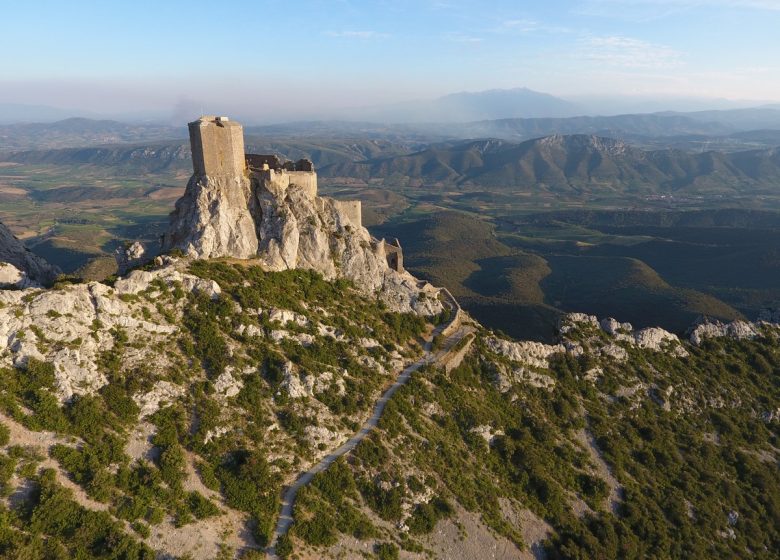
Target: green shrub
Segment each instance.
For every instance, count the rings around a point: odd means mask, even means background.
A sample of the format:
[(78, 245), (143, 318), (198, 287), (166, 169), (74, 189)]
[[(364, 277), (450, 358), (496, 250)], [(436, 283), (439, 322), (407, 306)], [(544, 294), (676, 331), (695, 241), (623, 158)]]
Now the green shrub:
[(399, 556), (399, 549), (395, 544), (391, 543), (377, 543), (374, 548), (374, 552), (376, 556), (379, 560), (398, 560)]
[(46, 535), (55, 538), (59, 548), (71, 558), (121, 558), (125, 560), (152, 560), (155, 556), (153, 551), (124, 532), (122, 526), (111, 518), (107, 512), (88, 510), (72, 500), (70, 492), (56, 484), (54, 471), (48, 469), (40, 476), (39, 487), (24, 518), (25, 527), (32, 535)]
[(199, 520), (218, 515), (221, 513), (217, 506), (199, 493), (192, 491), (187, 494), (187, 502), (190, 512)]
[(448, 517), (452, 514), (452, 508), (446, 500), (439, 498), (433, 498), (430, 502), (417, 505), (407, 523), (411, 534), (427, 534), (433, 531), (439, 520)]
[[(292, 554), (293, 550), (293, 546), (289, 534), (286, 533), (279, 538), (276, 545), (276, 554), (283, 560), (287, 558)], [(245, 556), (241, 558), (247, 558)], [(265, 558), (265, 555), (262, 556)]]
[(162, 452), (158, 461), (161, 476), (164, 482), (172, 489), (177, 490), (181, 489), (182, 483), (185, 477), (186, 458), (183, 448), (177, 444), (166, 447)]

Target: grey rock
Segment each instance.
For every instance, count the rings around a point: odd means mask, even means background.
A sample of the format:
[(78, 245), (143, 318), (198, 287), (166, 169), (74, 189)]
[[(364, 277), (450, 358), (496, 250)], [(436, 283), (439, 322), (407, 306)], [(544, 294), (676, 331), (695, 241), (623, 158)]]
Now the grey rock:
[(688, 352), (681, 346), (679, 338), (675, 335), (663, 329), (656, 327), (651, 327), (640, 330), (634, 333), (634, 338), (637, 346), (644, 349), (648, 349), (656, 351), (664, 351), (669, 350), (674, 355), (680, 357), (688, 356)]
[(32, 283), (25, 272), (20, 270), (10, 263), (2, 262), (0, 265), (0, 289), (6, 289), (11, 288), (22, 289), (30, 286)]
[(726, 324), (719, 321), (708, 321), (697, 324), (690, 333), (689, 340), (695, 345), (699, 346), (706, 338), (713, 338), (726, 337), (736, 339), (747, 339), (754, 338), (758, 334), (754, 325), (748, 322), (739, 320), (734, 321)]
[(123, 275), (127, 273), (130, 269), (141, 265), (145, 263), (147, 259), (145, 258), (146, 252), (145, 248), (140, 242), (136, 241), (131, 244), (118, 247), (115, 252), (115, 259), (117, 263), (118, 274)]
[(631, 323), (621, 323), (613, 318), (605, 318), (600, 321), (601, 329), (612, 336), (616, 336), (629, 334), (634, 331)]
[(560, 318), (558, 330), (562, 334), (566, 334), (581, 327), (594, 327), (599, 328), (600, 326), (599, 322), (596, 316), (584, 314), (585, 313), (569, 313)]
[(0, 269), (0, 288), (10, 287), (23, 288), (33, 285), (48, 285), (52, 284), (61, 270), (50, 264), (27, 249), (11, 232), (4, 224), (0, 223), (0, 262), (15, 268), (16, 272), (6, 265)]
[(562, 345), (549, 345), (541, 343), (528, 341), (515, 342), (494, 337), (486, 338), (485, 343), (490, 350), (515, 362), (528, 366), (545, 369), (549, 368), (549, 359), (553, 354), (566, 352), (566, 348)]
[(249, 258), (257, 255), (257, 239), (254, 222), (249, 212), (250, 183), (247, 177), (239, 176), (227, 176), (205, 177), (194, 175), (188, 183), (184, 195), (176, 202), (175, 209), (171, 216), (171, 224), (163, 239), (162, 250), (167, 251), (177, 248), (190, 256), (201, 258), (232, 257), (241, 258)]

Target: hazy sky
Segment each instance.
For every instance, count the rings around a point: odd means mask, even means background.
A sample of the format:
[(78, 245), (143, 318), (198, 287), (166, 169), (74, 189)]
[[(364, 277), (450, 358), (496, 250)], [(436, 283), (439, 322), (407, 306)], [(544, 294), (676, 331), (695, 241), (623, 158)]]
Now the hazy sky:
[(523, 86), (563, 96), (589, 94), (680, 95), (780, 101), (780, 0), (427, 0), (177, 1), (88, 1), (0, 0), (2, 8), (0, 102), (43, 104), (103, 112), (164, 110), (190, 116), (194, 112), (238, 112), (275, 120), (342, 107), (373, 105), (462, 91)]

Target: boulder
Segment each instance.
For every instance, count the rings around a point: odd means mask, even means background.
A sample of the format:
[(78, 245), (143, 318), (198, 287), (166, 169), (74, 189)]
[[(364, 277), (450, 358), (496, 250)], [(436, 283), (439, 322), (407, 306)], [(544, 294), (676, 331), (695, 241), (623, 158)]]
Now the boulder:
[(123, 275), (133, 268), (144, 264), (147, 260), (145, 247), (140, 242), (136, 241), (131, 244), (120, 246), (115, 251), (115, 258), (117, 265), (117, 271), (119, 275)]
[(648, 349), (656, 351), (663, 351), (670, 350), (675, 355), (679, 357), (687, 356), (688, 352), (681, 346), (679, 338), (675, 335), (663, 329), (656, 327), (651, 327), (640, 330), (634, 333), (634, 339), (637, 346), (644, 349)]

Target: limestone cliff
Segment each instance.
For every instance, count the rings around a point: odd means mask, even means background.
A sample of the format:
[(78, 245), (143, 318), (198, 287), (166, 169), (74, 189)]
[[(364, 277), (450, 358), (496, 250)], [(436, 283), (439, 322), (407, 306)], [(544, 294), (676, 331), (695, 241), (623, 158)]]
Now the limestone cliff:
[(47, 285), (52, 283), (60, 271), (57, 267), (51, 265), (27, 249), (11, 232), (4, 224), (0, 223), (0, 288), (13, 287), (22, 288), (35, 285)]
[(387, 263), (382, 242), (372, 238), (365, 228), (353, 222), (334, 199), (310, 195), (306, 188), (293, 184), (281, 192), (275, 192), (262, 182), (241, 177), (193, 177), (171, 216), (171, 227), (164, 238), (163, 250), (179, 249), (189, 256), (200, 258), (231, 257), (244, 259), (256, 257), (267, 269), (276, 271), (299, 268), (317, 270), (327, 279), (348, 278), (366, 293), (377, 293), (392, 310), (411, 310), (428, 315), (438, 313), (442, 308), (436, 297), (437, 290), (421, 283), (409, 273), (392, 270)]
[[(390, 309), (431, 315), (444, 309), (437, 297), (438, 290), (399, 268), (388, 265), (384, 242), (373, 238), (360, 222), (359, 203), (346, 203), (317, 195), (317, 177), (310, 162), (282, 162), (274, 156), (247, 155), (248, 165), (230, 158), (213, 158), (213, 152), (229, 148), (230, 153), (243, 150), (240, 137), (234, 130), (238, 124), (223, 117), (204, 117), (191, 124), (191, 139), (195, 162), (212, 162), (209, 166), (194, 164), (194, 173), (171, 215), (170, 227), (163, 239), (163, 252), (177, 249), (194, 258), (232, 257), (242, 259), (257, 258), (267, 269), (276, 271), (300, 268), (319, 271), (326, 279), (345, 278), (352, 280), (365, 293), (378, 294)], [(227, 122), (233, 123), (227, 132), (220, 127)]]
[(232, 256), (238, 258), (247, 258), (257, 255), (257, 238), (255, 232), (255, 225), (248, 211), (248, 203), (250, 195), (249, 180), (242, 176), (219, 176), (213, 177), (193, 175), (186, 188), (185, 195), (178, 200), (171, 216), (170, 228), (164, 239), (163, 250), (177, 248), (189, 255), (205, 258)]

